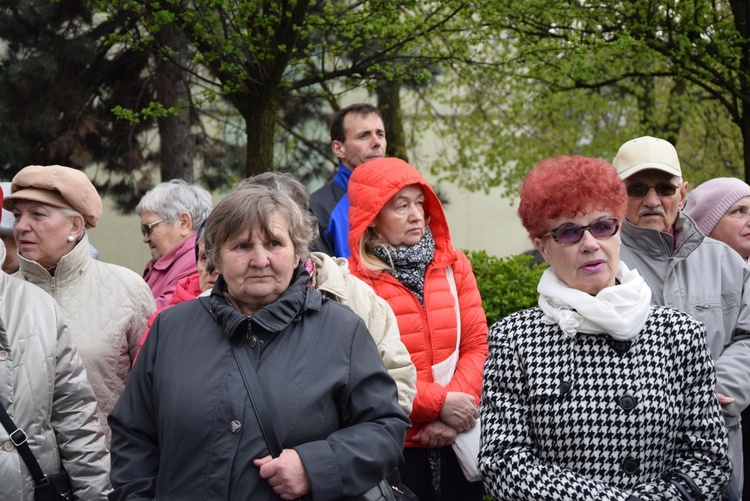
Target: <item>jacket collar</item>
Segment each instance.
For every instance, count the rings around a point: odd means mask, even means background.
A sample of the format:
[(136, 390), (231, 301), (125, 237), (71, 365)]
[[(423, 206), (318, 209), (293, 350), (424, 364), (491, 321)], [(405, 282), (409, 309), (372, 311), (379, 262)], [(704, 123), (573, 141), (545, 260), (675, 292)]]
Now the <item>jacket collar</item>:
[(633, 224), (626, 220), (622, 224), (622, 243), (652, 257), (658, 257), (665, 258), (673, 256), (679, 257), (688, 255), (699, 245), (703, 242), (705, 237), (698, 229), (694, 221), (680, 210), (673, 226), (673, 234), (667, 233), (651, 228), (644, 228)]
[(146, 272), (150, 269), (155, 269), (161, 271), (169, 269), (176, 261), (189, 252), (194, 252), (195, 246), (196, 234), (189, 237), (181, 244), (172, 249), (154, 262), (149, 262), (146, 267)]
[(305, 311), (310, 310), (319, 311), (323, 300), (321, 295), (312, 287), (307, 286), (310, 276), (301, 263), (295, 271), (289, 287), (277, 300), (255, 313), (252, 317), (248, 317), (232, 306), (228, 304), (224, 296), (226, 288), (226, 283), (223, 276), (219, 276), (209, 297), (210, 310), (215, 319), (223, 326), (225, 336), (231, 339), (247, 333), (249, 328), (258, 328), (272, 335), (280, 332), (294, 321), (298, 320)]
[(353, 171), (347, 167), (342, 163), (340, 162), (336, 173), (334, 177), (333, 182), (337, 184), (345, 191), (347, 190), (349, 182), (350, 177)]

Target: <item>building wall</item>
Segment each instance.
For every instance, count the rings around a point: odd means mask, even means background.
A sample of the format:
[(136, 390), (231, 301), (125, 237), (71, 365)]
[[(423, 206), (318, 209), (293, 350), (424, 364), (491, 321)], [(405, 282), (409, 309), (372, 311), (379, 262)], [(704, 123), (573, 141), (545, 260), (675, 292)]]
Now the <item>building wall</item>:
[[(466, 250), (484, 250), (492, 255), (503, 257), (522, 253), (533, 248), (517, 215), (518, 201), (500, 197), (502, 192), (500, 188), (493, 188), (489, 194), (468, 192), (453, 185), (439, 184), (441, 193), (445, 194), (448, 202), (445, 209), (449, 224), (454, 247)], [(427, 176), (431, 184), (435, 185), (434, 180)]]
[(96, 227), (88, 230), (89, 239), (91, 243), (98, 251), (100, 260), (124, 266), (141, 275), (151, 255), (148, 246), (144, 244), (140, 230), (140, 218), (136, 215), (123, 215), (115, 210), (113, 202), (105, 196), (103, 213)]

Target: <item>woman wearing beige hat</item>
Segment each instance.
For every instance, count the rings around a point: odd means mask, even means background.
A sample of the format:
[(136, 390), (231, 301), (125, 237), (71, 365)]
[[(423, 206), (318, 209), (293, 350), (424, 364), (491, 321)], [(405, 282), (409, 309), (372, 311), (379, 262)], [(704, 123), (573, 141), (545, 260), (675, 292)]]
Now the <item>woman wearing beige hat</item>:
[(106, 418), (122, 392), (137, 350), (139, 338), (155, 305), (150, 290), (142, 278), (132, 271), (116, 265), (95, 260), (91, 257), (86, 229), (95, 227), (102, 212), (102, 202), (94, 186), (84, 173), (67, 166), (26, 166), (13, 178), (10, 195), (4, 198), (3, 207), (14, 214), (14, 236), (18, 247), (19, 277), (41, 287), (59, 303), (96, 395), (102, 424), (106, 426)]

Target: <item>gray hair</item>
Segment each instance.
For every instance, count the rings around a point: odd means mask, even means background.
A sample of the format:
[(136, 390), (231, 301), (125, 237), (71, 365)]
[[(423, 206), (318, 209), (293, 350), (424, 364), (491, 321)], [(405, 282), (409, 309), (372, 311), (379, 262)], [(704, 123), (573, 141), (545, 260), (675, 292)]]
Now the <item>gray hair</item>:
[(139, 216), (146, 212), (154, 212), (169, 222), (176, 221), (182, 213), (189, 213), (192, 219), (192, 230), (197, 230), (200, 225), (208, 216), (212, 208), (212, 202), (210, 193), (200, 186), (188, 183), (180, 179), (174, 179), (158, 184), (144, 195), (135, 210)]
[(204, 232), (204, 241), (207, 258), (207, 271), (212, 274), (216, 269), (220, 247), (232, 238), (245, 231), (258, 229), (269, 239), (276, 238), (270, 226), (271, 218), (275, 215), (281, 216), (287, 224), (287, 229), (297, 255), (304, 261), (309, 255), (309, 248), (314, 241), (315, 231), (306, 222), (301, 209), (288, 195), (263, 185), (255, 185), (247, 184), (236, 188), (214, 208), (207, 220)]
[(312, 242), (315, 242), (318, 237), (318, 221), (316, 216), (310, 209), (310, 197), (306, 188), (293, 174), (288, 173), (265, 172), (260, 174), (244, 179), (237, 184), (235, 188), (241, 188), (249, 186), (264, 186), (282, 193), (290, 197), (298, 205), (301, 210), (304, 223), (315, 232)]
[(86, 229), (85, 222), (86, 220), (82, 213), (76, 210), (71, 208), (61, 207), (53, 207), (56, 209), (64, 216), (69, 219), (73, 219), (75, 217), (80, 217), (84, 222), (83, 229), (81, 233), (77, 238), (76, 242), (80, 241), (86, 233)]

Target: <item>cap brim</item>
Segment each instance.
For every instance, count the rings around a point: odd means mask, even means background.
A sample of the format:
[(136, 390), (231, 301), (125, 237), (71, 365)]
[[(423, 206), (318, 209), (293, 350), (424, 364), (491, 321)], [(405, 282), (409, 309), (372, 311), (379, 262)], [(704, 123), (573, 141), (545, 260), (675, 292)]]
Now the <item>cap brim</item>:
[(680, 178), (682, 177), (681, 170), (666, 164), (657, 162), (648, 162), (639, 164), (629, 168), (619, 173), (620, 179), (626, 179), (635, 174), (644, 170), (658, 170)]
[(65, 199), (55, 192), (34, 188), (22, 188), (3, 198), (3, 208), (7, 210), (12, 211), (17, 200), (26, 200), (38, 202), (61, 208), (72, 208)]

